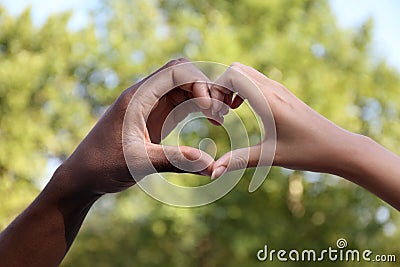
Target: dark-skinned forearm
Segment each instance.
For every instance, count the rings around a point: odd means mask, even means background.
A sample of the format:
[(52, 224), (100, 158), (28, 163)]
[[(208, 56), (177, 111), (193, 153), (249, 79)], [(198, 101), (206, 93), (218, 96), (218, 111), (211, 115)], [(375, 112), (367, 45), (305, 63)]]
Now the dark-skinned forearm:
[(28, 208), (11, 223), (0, 235), (0, 266), (57, 266), (62, 260), (72, 243), (81, 226), (84, 219), (91, 206), (100, 196), (100, 195), (87, 192), (83, 189), (78, 189), (80, 185), (76, 185), (71, 181), (76, 181), (69, 170), (62, 165), (57, 170), (50, 181), (45, 188)]

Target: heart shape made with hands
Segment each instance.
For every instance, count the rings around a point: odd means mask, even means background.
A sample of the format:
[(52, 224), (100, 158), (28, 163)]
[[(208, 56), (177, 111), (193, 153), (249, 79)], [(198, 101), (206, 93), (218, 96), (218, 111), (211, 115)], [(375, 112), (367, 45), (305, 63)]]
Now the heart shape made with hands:
[[(276, 146), (276, 134), (275, 123), (267, 99), (255, 82), (233, 65), (227, 66), (222, 64), (207, 62), (184, 62), (166, 68), (154, 74), (143, 82), (134, 94), (126, 110), (123, 127), (122, 140), (125, 159), (130, 172), (137, 183), (143, 190), (154, 198), (171, 205), (188, 207), (204, 205), (220, 198), (229, 192), (237, 183), (248, 166), (257, 167), (249, 186), (249, 191), (253, 192), (260, 186), (265, 179), (272, 164)], [(205, 152), (195, 148), (189, 147), (160, 145), (149, 141), (154, 139), (158, 141), (163, 139), (189, 114), (200, 111), (204, 116), (215, 124), (222, 124), (225, 116), (231, 110), (237, 107), (242, 103), (243, 99), (247, 99), (250, 105), (260, 117), (265, 135), (264, 140), (255, 146), (238, 148), (235, 147), (217, 160)], [(198, 187), (184, 187), (173, 184), (162, 177), (158, 171), (163, 169), (155, 166), (160, 155), (164, 155), (177, 172), (184, 172), (211, 175), (212, 179), (220, 177), (212, 182)], [(167, 115), (153, 116), (152, 112), (156, 106), (163, 105), (163, 97), (168, 94), (176, 105)], [(161, 129), (159, 136), (154, 137), (151, 132), (144, 130), (149, 127), (149, 123)], [(174, 90), (179, 87), (193, 96), (189, 99), (182, 99), (182, 94), (174, 94)], [(229, 126), (227, 132), (238, 131), (239, 124)], [(239, 169), (242, 173), (232, 172)], [(212, 80), (208, 77), (214, 76)]]

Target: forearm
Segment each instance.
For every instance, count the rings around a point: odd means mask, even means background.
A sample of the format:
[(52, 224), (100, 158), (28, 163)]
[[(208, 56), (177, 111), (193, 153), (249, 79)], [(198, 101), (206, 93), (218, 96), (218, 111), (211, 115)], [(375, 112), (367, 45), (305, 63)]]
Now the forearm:
[(351, 181), (364, 187), (400, 211), (400, 157), (386, 149), (368, 137), (353, 134), (349, 134), (348, 140), (344, 143), (344, 147), (340, 156), (341, 160), (335, 161), (338, 163), (335, 170), (331, 171), (331, 173), (341, 176)]
[(91, 194), (81, 190), (71, 182), (73, 180), (68, 170), (62, 166), (56, 171), (51, 180), (45, 188), (30, 206), (7, 227), (0, 235), (0, 266), (57, 266), (61, 261), (71, 245), (88, 211), (99, 195)]

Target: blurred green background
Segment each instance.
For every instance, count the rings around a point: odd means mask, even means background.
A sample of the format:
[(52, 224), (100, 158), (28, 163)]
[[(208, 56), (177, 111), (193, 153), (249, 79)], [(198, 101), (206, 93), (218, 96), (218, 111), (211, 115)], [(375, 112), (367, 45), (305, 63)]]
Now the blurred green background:
[[(78, 30), (72, 30), (67, 26), (72, 13), (54, 14), (41, 26), (33, 25), (30, 8), (18, 16), (11, 16), (5, 8), (0, 7), (0, 231), (28, 205), (39, 192), (53, 168), (71, 153), (105, 109), (124, 89), (171, 59), (183, 56), (195, 60), (208, 60), (227, 64), (237, 61), (250, 65), (283, 84), (314, 109), (344, 128), (370, 136), (396, 153), (400, 153), (399, 92), (399, 72), (384, 61), (371, 57), (372, 20), (366, 20), (360, 27), (350, 30), (339, 27), (328, 1), (201, 0), (136, 1), (99, 1), (91, 14), (89, 22)], [(230, 193), (218, 201), (204, 207), (189, 209), (171, 207), (155, 201), (136, 187), (122, 193), (103, 197), (92, 209), (62, 266), (264, 266), (303, 266), (312, 263), (258, 262), (255, 253), (266, 245), (272, 249), (324, 249), (335, 246), (337, 238), (346, 238), (351, 249), (370, 249), (376, 254), (396, 254), (399, 262), (399, 213), (365, 190), (341, 179), (328, 175), (272, 168), (270, 175), (259, 190), (249, 195), (247, 191), (251, 170)], [(204, 130), (182, 136), (184, 142), (193, 145), (202, 138), (215, 135), (219, 130), (204, 122), (202, 126)], [(249, 135), (258, 131), (249, 111), (241, 109), (239, 115), (248, 123)], [(229, 140), (223, 136), (217, 138), (218, 156), (229, 149)], [(323, 262), (314, 266), (355, 266), (350, 262)], [(362, 266), (398, 266), (394, 263), (362, 263)], [(198, 176), (193, 176), (186, 184), (196, 183)]]

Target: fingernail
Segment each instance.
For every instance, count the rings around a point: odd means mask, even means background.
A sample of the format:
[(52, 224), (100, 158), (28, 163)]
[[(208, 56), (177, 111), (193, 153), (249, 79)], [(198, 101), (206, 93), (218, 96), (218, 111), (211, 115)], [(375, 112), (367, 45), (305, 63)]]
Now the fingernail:
[(212, 180), (213, 180), (223, 175), (226, 171), (226, 167), (222, 166), (221, 166), (217, 168), (212, 172), (211, 179)]
[(198, 99), (198, 103), (197, 101), (199, 107), (202, 109), (209, 109), (211, 106), (212, 105), (210, 100), (206, 98), (203, 97), (203, 98)]
[(217, 114), (220, 110), (223, 104), (222, 102), (218, 100), (215, 100), (211, 103), (213, 103), (212, 108), (212, 112), (213, 110), (214, 114)]

